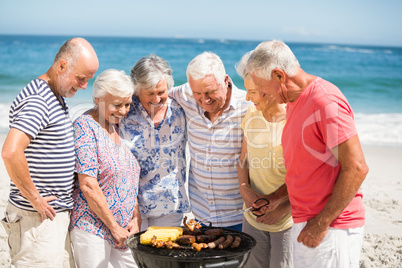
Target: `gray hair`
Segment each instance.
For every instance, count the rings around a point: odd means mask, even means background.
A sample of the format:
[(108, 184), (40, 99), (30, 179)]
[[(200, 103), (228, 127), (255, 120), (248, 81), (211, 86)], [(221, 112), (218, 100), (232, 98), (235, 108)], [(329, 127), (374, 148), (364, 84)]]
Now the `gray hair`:
[(93, 100), (96, 104), (95, 99), (104, 97), (108, 93), (114, 96), (123, 98), (130, 97), (134, 94), (134, 88), (130, 78), (124, 71), (120, 71), (113, 69), (107, 69), (97, 76), (94, 82), (93, 87)]
[(190, 77), (195, 80), (203, 79), (205, 76), (212, 75), (215, 77), (217, 83), (225, 87), (225, 81), (226, 73), (225, 68), (222, 61), (219, 56), (214, 53), (210, 52), (204, 52), (197, 56), (189, 63), (186, 72), (187, 78), (189, 81)]
[(250, 56), (247, 66), (247, 71), (258, 77), (260, 77), (269, 80), (271, 79), (271, 72), (276, 68), (282, 69), (289, 77), (296, 75), (300, 65), (297, 59), (293, 53), (287, 45), (281, 41), (275, 40), (262, 42), (258, 45)]
[(135, 94), (138, 95), (140, 88), (148, 90), (153, 90), (160, 81), (165, 80), (169, 91), (173, 86), (174, 82), (172, 74), (173, 72), (170, 66), (166, 60), (156, 55), (152, 54), (147, 56), (143, 57), (132, 67), (131, 72), (131, 78), (134, 85), (135, 90)]
[(249, 59), (253, 51), (250, 51), (243, 55), (243, 56), (239, 62), (235, 65), (236, 70), (239, 75), (240, 76), (244, 79), (251, 79), (250, 73), (248, 72), (247, 65)]

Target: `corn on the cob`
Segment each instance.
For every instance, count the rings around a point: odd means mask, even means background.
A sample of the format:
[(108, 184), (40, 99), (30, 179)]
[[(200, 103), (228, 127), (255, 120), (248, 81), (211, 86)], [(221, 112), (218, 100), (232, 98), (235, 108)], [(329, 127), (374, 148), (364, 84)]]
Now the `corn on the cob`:
[(170, 241), (168, 240), (175, 241), (181, 234), (182, 236), (183, 232), (182, 228), (176, 227), (148, 227), (147, 231), (140, 235), (140, 243), (145, 245), (149, 245), (151, 244), (151, 240), (153, 236), (156, 236), (156, 241)]
[(147, 231), (160, 230), (167, 230), (169, 231), (174, 230), (178, 231), (179, 235), (183, 235), (183, 228), (179, 227), (169, 227), (153, 226), (149, 226), (147, 229)]

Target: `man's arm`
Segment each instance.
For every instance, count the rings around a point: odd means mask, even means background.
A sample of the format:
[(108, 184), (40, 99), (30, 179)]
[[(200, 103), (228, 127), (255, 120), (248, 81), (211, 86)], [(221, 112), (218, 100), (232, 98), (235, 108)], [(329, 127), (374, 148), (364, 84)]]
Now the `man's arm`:
[[(263, 207), (258, 211), (255, 212), (256, 216), (257, 215), (265, 214), (274, 210), (278, 209), (279, 206), (283, 208), (288, 207), (289, 209), (287, 212), (284, 212), (283, 216), (290, 212), (290, 204), (289, 199), (286, 182), (285, 184), (284, 182), (279, 188), (270, 194), (263, 196), (264, 198), (269, 200), (269, 205)], [(255, 204), (254, 207), (258, 208), (258, 204)], [(273, 224), (275, 223), (271, 223), (269, 224)]]
[(184, 109), (182, 104), (186, 102), (187, 102), (187, 90), (189, 90), (189, 85), (186, 83), (179, 86), (173, 87), (168, 91), (168, 96), (176, 101)]
[(31, 140), (31, 137), (25, 133), (15, 128), (11, 128), (7, 136), (2, 149), (2, 156), (5, 166), (10, 178), (16, 186), (21, 192), (22, 195), (29, 201), (32, 206), (41, 216), (41, 220), (44, 221), (48, 216), (52, 221), (56, 215), (56, 213), (52, 207), (47, 203), (58, 198), (54, 196), (41, 197), (30, 176), (28, 165), (24, 152)]
[(304, 228), (299, 235), (297, 241), (300, 242), (309, 247), (317, 247), (325, 237), (330, 225), (350, 203), (356, 194), (364, 180), (368, 172), (368, 167), (365, 162), (364, 156), (361, 147), (357, 134), (351, 138), (333, 149), (332, 151), (337, 158), (341, 166), (341, 170), (333, 190), (332, 194), (324, 208), (316, 217), (309, 220)]
[(179, 89), (180, 88), (183, 86), (175, 86), (177, 87), (172, 87), (168, 92), (168, 96), (171, 98), (176, 100)]
[(287, 199), (278, 205), (275, 209), (268, 211), (262, 216), (257, 218), (256, 221), (259, 223), (263, 223), (269, 225), (277, 224), (284, 217), (289, 213), (291, 212), (291, 205), (289, 200)]

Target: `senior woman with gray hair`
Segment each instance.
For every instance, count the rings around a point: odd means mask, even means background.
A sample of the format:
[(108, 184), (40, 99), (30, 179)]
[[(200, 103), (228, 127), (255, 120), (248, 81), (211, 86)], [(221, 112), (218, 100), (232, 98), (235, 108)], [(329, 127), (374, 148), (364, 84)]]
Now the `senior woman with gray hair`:
[(173, 86), (172, 70), (167, 62), (160, 57), (153, 54), (142, 58), (131, 68), (131, 77), (137, 94), (133, 97), (133, 103), (127, 116), (123, 121), (125, 136), (130, 142), (131, 151), (139, 161), (141, 168), (138, 199), (142, 220), (141, 230), (146, 230), (148, 226), (180, 226), (184, 213), (191, 211), (185, 187), (186, 175), (186, 160), (185, 156), (186, 136), (186, 122), (184, 112), (177, 102), (168, 97), (168, 92)]
[(75, 170), (77, 177), (73, 193), (74, 207), (71, 218), (70, 232), (75, 260), (78, 267), (107, 267), (109, 262), (114, 267), (137, 267), (130, 251), (125, 244), (126, 239), (131, 235), (139, 231), (140, 221), (137, 198), (140, 167), (137, 161), (125, 144), (126, 143), (119, 128), (120, 121), (128, 112), (134, 91), (130, 78), (122, 71), (110, 69), (103, 72), (95, 80), (93, 90), (94, 107), (76, 119), (74, 123), (74, 130), (76, 161)]

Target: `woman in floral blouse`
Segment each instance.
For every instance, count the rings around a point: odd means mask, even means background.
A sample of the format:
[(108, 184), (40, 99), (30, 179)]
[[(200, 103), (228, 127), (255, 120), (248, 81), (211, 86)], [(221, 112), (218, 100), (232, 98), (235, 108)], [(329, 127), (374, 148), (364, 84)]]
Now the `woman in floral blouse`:
[(186, 175), (186, 160), (185, 156), (186, 136), (186, 123), (184, 111), (173, 99), (168, 98), (168, 91), (173, 85), (172, 71), (168, 63), (163, 59), (155, 55), (150, 55), (140, 59), (131, 70), (131, 76), (136, 91), (131, 108), (127, 116), (123, 121), (125, 136), (129, 141), (131, 150), (140, 163), (141, 171), (138, 197), (142, 220), (141, 230), (145, 230), (149, 226), (178, 226), (182, 223), (183, 213), (191, 211), (185, 187)]
[(139, 231), (140, 221), (137, 198), (140, 167), (137, 161), (125, 144), (119, 125), (120, 121), (127, 113), (131, 103), (134, 90), (131, 80), (123, 71), (111, 70), (106, 70), (96, 78), (93, 88), (94, 107), (76, 119), (74, 123), (74, 130), (76, 161), (75, 171), (77, 175), (73, 197), (75, 203), (71, 218), (70, 231), (75, 260), (78, 267), (107, 267), (109, 262), (115, 267), (137, 267), (130, 251), (125, 244), (126, 239), (131, 235)]

